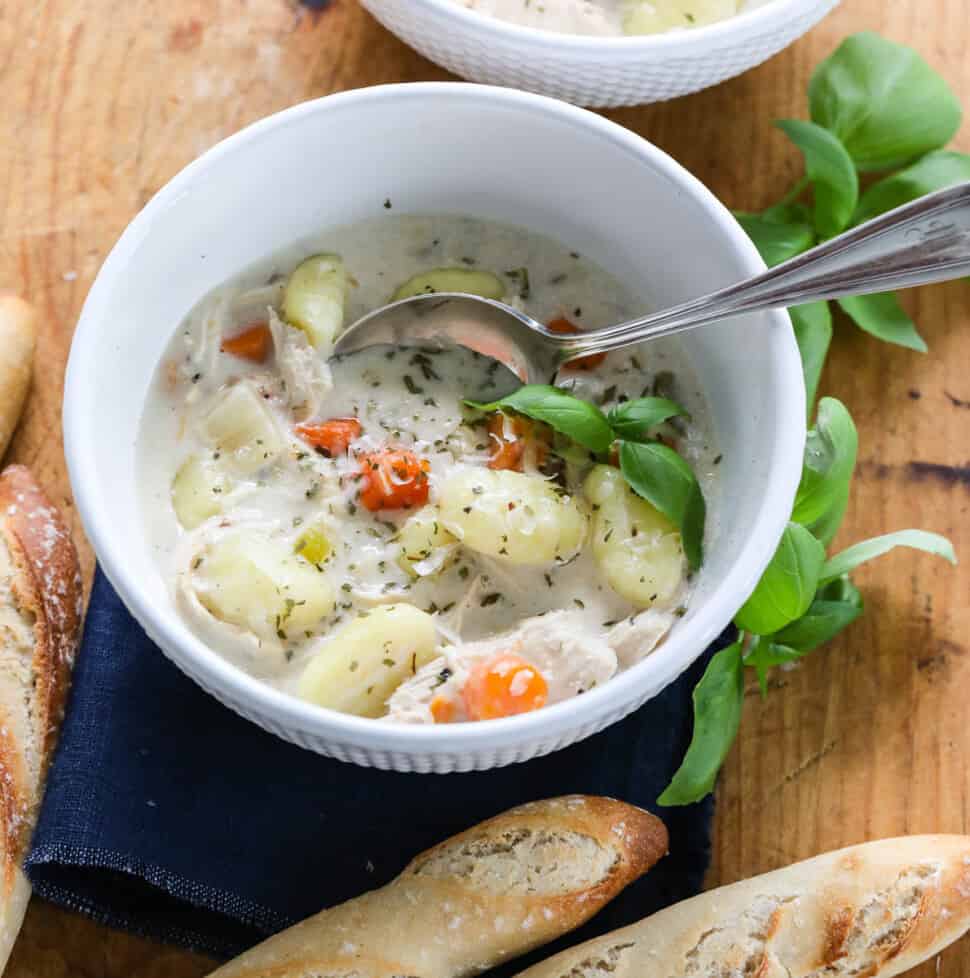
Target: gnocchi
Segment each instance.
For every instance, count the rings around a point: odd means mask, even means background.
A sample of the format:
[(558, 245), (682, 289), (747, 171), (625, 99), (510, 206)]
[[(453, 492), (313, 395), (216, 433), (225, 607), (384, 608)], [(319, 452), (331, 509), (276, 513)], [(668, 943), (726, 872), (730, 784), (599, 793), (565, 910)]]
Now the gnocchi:
[(576, 498), (560, 491), (543, 478), (508, 470), (466, 469), (449, 478), (442, 487), (440, 500), (441, 522), (465, 547), (512, 564), (542, 566), (567, 562), (577, 554), (585, 540), (588, 517)]
[(435, 269), (413, 276), (399, 286), (391, 297), (391, 301), (397, 301), (418, 295), (430, 293), (464, 293), (497, 300), (502, 299), (506, 290), (502, 282), (493, 273), (467, 268), (456, 267)]
[(282, 312), (287, 322), (305, 332), (313, 346), (325, 356), (329, 353), (336, 337), (343, 325), (348, 283), (346, 269), (340, 256), (332, 254), (319, 254), (310, 257), (300, 264), (290, 276), (284, 292)]
[(679, 532), (667, 518), (629, 488), (618, 469), (605, 465), (598, 465), (588, 475), (584, 485), (585, 495), (594, 508), (591, 549), (599, 569), (612, 589), (639, 608), (670, 606), (681, 590), (685, 575), (686, 561)]
[(242, 381), (221, 392), (203, 422), (203, 430), (210, 444), (242, 471), (251, 472), (270, 464), (284, 451), (285, 443), (273, 415), (251, 383)]
[(367, 717), (379, 717), (386, 712), (386, 702), (401, 683), (436, 656), (436, 630), (433, 617), (407, 604), (400, 603), (377, 607), (341, 627), (324, 643), (305, 670), (299, 682), (299, 692), (302, 698), (337, 711)]
[(399, 532), (398, 539), (401, 550), (398, 563), (410, 576), (421, 577), (433, 574), (441, 570), (456, 551), (458, 542), (457, 538), (444, 527), (437, 506), (429, 505), (417, 512), (406, 521)]
[(224, 470), (213, 461), (194, 453), (181, 465), (173, 481), (171, 494), (173, 507), (180, 524), (187, 530), (194, 529), (223, 510), (223, 500), (232, 487), (231, 482)]
[(334, 591), (328, 577), (293, 552), (286, 542), (252, 530), (236, 529), (217, 538), (194, 557), (193, 564), (195, 592), (200, 603), (217, 619), (251, 632), (264, 641), (284, 642), (319, 632), (334, 609)]
[(701, 26), (730, 18), (738, 12), (739, 5), (738, 0), (627, 0), (623, 21), (623, 32), (630, 35), (650, 34)]

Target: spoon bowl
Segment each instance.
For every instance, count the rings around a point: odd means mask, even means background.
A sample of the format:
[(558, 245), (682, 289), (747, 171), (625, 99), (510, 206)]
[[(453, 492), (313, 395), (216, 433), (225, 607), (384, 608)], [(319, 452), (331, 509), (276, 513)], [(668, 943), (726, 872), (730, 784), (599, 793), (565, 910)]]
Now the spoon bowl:
[(374, 345), (415, 346), (446, 346), (459, 345), (504, 364), (522, 383), (540, 383), (548, 380), (569, 356), (560, 354), (560, 349), (569, 350), (571, 338), (554, 334), (526, 314), (502, 302), (462, 293), (428, 293), (404, 299), (379, 308), (359, 319), (340, 335), (335, 346), (334, 355), (343, 356)]

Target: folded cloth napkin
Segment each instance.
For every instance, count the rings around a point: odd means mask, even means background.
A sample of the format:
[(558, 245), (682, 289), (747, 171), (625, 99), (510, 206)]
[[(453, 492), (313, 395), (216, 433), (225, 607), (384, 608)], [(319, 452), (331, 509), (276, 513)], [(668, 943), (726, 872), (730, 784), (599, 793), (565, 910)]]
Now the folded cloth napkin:
[[(687, 747), (691, 726), (691, 693), (707, 658), (635, 714), (598, 735), (544, 758), (492, 771), (444, 776), (379, 772), (324, 758), (279, 740), (221, 706), (171, 664), (132, 619), (103, 575), (97, 572), (71, 699), (26, 871), (38, 895), (108, 924), (226, 958), (310, 914), (389, 881), (420, 851), (477, 822), (525, 801), (574, 792), (610, 795), (651, 809)], [(712, 806), (710, 802), (661, 812), (671, 835), (671, 854), (589, 925), (582, 936), (604, 932), (699, 891), (709, 857)]]

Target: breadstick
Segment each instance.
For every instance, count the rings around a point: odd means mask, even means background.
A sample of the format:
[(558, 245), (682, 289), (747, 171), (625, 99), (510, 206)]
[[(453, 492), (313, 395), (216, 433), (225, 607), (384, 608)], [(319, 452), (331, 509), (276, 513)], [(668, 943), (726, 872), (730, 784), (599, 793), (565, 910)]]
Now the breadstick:
[(67, 692), (80, 629), (82, 589), (77, 555), (68, 528), (25, 467), (11, 465), (0, 476), (0, 868), (0, 975), (22, 922), (31, 889), (21, 869), (36, 819), (48, 764), (52, 755)]
[(617, 801), (600, 797), (572, 796), (522, 806), (481, 824), (419, 855), (389, 885), (323, 912), (275, 936), (216, 971), (211, 978), (319, 978), (323, 976), (451, 978), (475, 974), (543, 944), (583, 923), (666, 853), (667, 833), (661, 822), (647, 812)]
[(563, 952), (519, 974), (518, 978), (598, 978), (608, 973), (613, 978), (892, 978), (928, 959), (965, 933), (970, 925), (970, 836), (934, 835), (878, 841), (830, 853), (681, 902), (635, 924)]
[(0, 459), (4, 455), (20, 417), (29, 384), (36, 341), (36, 317), (32, 306), (15, 296), (0, 294)]

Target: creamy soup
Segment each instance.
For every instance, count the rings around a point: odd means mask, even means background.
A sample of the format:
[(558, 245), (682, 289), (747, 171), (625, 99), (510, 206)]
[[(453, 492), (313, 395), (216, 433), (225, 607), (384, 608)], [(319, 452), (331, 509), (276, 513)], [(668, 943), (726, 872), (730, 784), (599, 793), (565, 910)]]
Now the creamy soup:
[[(334, 337), (343, 326), (394, 297), (426, 291), (472, 291), (502, 299), (561, 329), (594, 328), (627, 318), (645, 302), (569, 247), (520, 229), (453, 217), (389, 216), (329, 233), (264, 262), (204, 298), (179, 326), (161, 363), (144, 411), (139, 452), (140, 482), (150, 542), (182, 615), (205, 642), (254, 677), (323, 706), (368, 717), (423, 723), (487, 719), (530, 710), (583, 693), (637, 662), (663, 640), (689, 599), (690, 581), (680, 535), (670, 521), (629, 489), (615, 466), (541, 424), (513, 413), (475, 410), (465, 400), (490, 401), (518, 386), (503, 366), (463, 348), (375, 348), (327, 362)], [(690, 412), (658, 430), (694, 467), (709, 505), (714, 501), (718, 457), (701, 394), (676, 344), (659, 342), (564, 368), (556, 383), (604, 409), (650, 393), (676, 398)]]
[(459, 4), (472, 10), (528, 27), (560, 33), (610, 36), (650, 34), (697, 27), (727, 19), (746, 9), (759, 5), (767, 0), (454, 0)]

